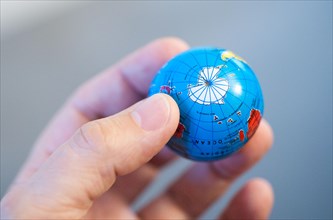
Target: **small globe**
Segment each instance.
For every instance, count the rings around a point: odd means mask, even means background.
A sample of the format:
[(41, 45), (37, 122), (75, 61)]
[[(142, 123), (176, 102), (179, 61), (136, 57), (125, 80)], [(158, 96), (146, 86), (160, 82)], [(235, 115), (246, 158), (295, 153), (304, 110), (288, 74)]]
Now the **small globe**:
[(168, 94), (175, 100), (179, 107), (180, 111), (180, 121), (177, 129), (173, 137), (169, 140), (168, 145), (173, 151), (186, 158), (198, 161), (211, 161), (224, 158), (239, 150), (254, 134), (258, 126), (263, 114), (263, 97), (259, 83), (254, 73), (244, 60), (230, 51), (224, 49), (214, 48), (196, 48), (185, 52), (172, 59), (163, 66), (157, 74), (151, 84), (149, 91), (149, 96), (158, 93), (164, 93)]

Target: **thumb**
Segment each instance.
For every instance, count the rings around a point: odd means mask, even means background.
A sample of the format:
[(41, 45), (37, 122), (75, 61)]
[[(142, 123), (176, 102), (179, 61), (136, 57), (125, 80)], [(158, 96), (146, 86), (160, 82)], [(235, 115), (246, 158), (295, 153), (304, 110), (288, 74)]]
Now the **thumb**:
[(4, 198), (1, 205), (2, 212), (9, 217), (40, 218), (80, 218), (88, 211), (94, 200), (109, 189), (115, 181), (118, 175), (124, 175), (135, 170), (151, 159), (154, 155), (158, 153), (174, 133), (179, 120), (179, 111), (175, 103), (168, 95), (158, 94), (140, 102), (129, 108), (113, 116), (90, 122), (81, 127), (69, 140), (57, 149), (30, 179), (20, 185), (15, 185)]

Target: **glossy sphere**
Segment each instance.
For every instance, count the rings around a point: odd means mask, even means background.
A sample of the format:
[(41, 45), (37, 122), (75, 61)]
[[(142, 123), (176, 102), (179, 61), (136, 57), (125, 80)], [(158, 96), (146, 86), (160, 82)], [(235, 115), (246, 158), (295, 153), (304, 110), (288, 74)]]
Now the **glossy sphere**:
[(153, 80), (149, 91), (149, 96), (158, 93), (165, 93), (170, 95), (178, 104), (180, 111), (180, 121), (177, 129), (174, 135), (168, 143), (168, 146), (178, 154), (186, 158), (199, 161), (210, 161), (225, 158), (238, 150), (253, 136), (260, 122), (263, 112), (263, 99), (261, 89), (258, 81), (254, 73), (243, 59), (231, 52), (227, 50), (215, 48), (197, 48), (185, 52), (177, 56), (164, 65)]

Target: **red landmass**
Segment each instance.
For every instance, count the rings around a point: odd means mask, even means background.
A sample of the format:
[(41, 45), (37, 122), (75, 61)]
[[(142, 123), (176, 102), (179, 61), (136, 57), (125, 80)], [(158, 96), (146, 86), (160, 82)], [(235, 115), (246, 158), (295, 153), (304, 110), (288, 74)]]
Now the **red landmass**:
[(245, 138), (245, 135), (243, 130), (241, 130), (239, 131), (239, 135), (240, 141), (242, 141), (243, 142)]
[(174, 134), (174, 136), (178, 138), (182, 138), (183, 137), (183, 133), (185, 129), (185, 126), (181, 123), (179, 123), (177, 128)]
[(256, 130), (259, 125), (261, 118), (261, 116), (260, 111), (256, 109), (252, 109), (250, 113), (250, 116), (248, 120), (248, 125), (247, 138), (248, 138), (252, 137)]
[(167, 85), (162, 85), (160, 88), (160, 92), (168, 94), (172, 93), (171, 92), (171, 87)]

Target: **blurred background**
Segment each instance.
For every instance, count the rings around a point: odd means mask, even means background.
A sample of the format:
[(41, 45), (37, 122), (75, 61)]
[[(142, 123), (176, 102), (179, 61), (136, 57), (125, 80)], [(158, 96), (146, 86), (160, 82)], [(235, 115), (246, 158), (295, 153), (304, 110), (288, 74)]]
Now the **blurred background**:
[(275, 133), (275, 142), (273, 148), (261, 162), (237, 181), (225, 198), (218, 201), (202, 218), (213, 218), (237, 189), (250, 178), (259, 176), (268, 179), (273, 185), (275, 192), (275, 204), (271, 217), (275, 219), (332, 219), (332, 1), (223, 1), (219, 2), (137, 1), (99, 1), (95, 2), (79, 1), (1, 1), (1, 197), (3, 197), (8, 187), (26, 158), (35, 140), (52, 116), (76, 87), (86, 80), (114, 63), (130, 52), (154, 39), (165, 36), (177, 36), (187, 41), (191, 46), (214, 45), (232, 50), (246, 59), (256, 73), (261, 83), (265, 99), (265, 118), (271, 123)]

